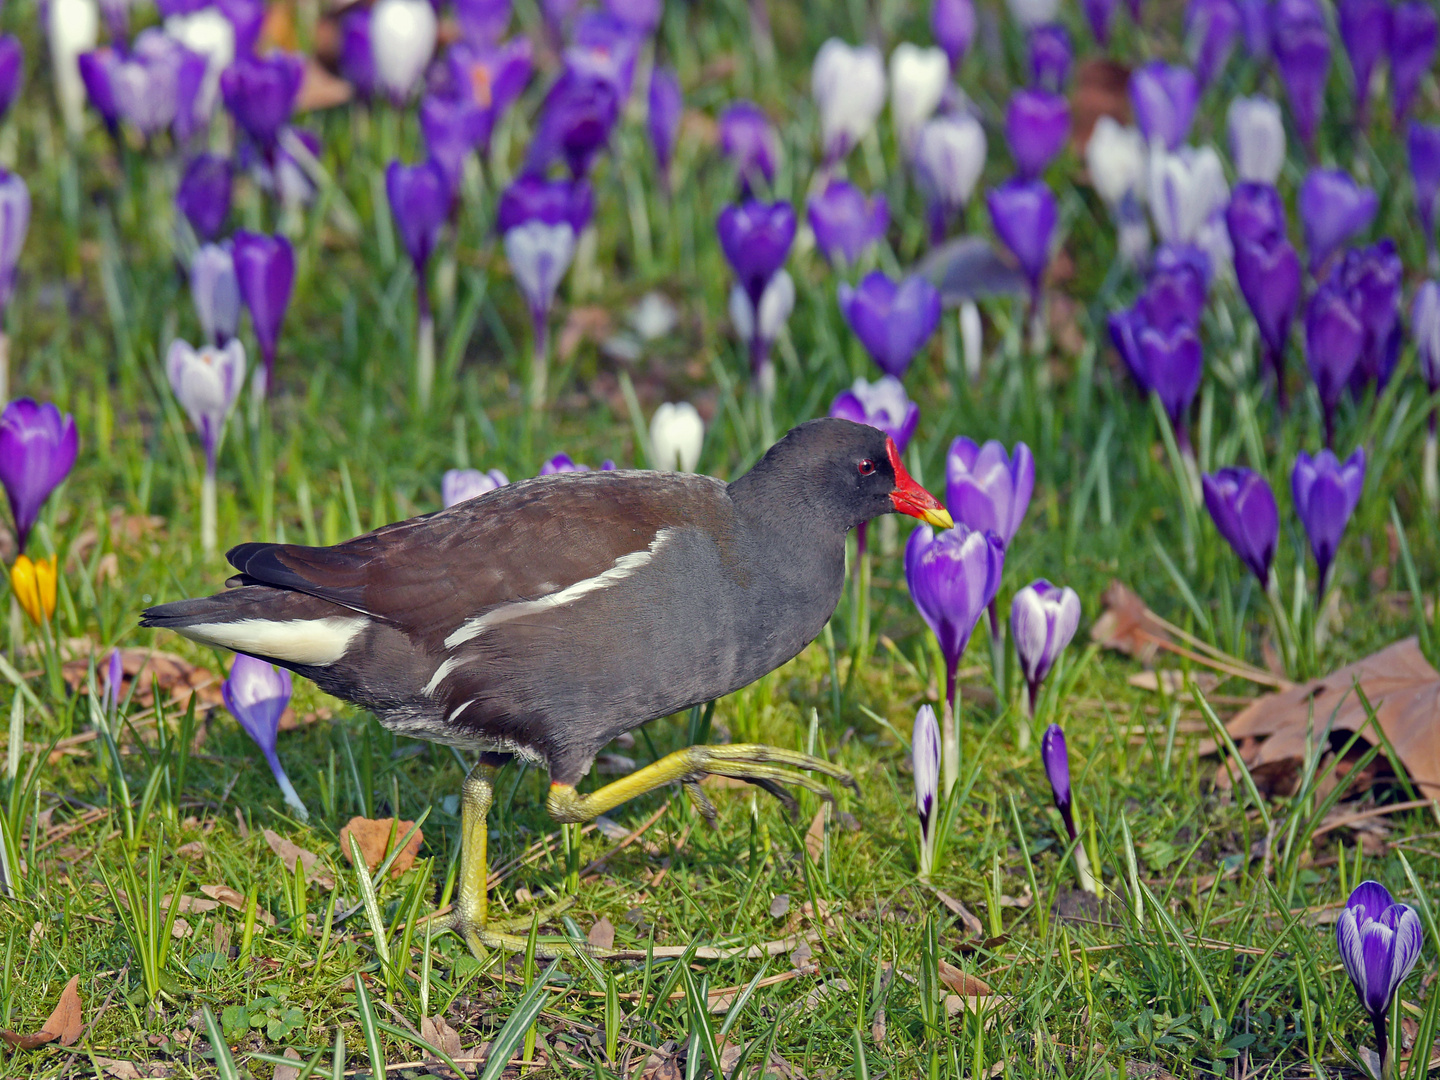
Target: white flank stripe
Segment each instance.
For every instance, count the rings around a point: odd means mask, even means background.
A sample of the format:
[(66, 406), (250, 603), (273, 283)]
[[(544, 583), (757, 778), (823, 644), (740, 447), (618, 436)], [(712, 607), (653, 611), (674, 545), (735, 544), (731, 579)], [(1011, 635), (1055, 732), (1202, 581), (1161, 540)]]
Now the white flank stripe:
[(561, 590), (535, 600), (518, 602), (493, 609), (482, 615), (468, 619), (446, 638), (445, 645), (449, 650), (476, 638), (492, 626), (518, 618), (540, 613), (572, 603), (591, 593), (626, 579), (650, 563), (655, 553), (668, 537), (671, 529), (660, 529), (646, 550), (631, 553), (618, 557), (612, 567), (595, 576), (575, 583)]
[(462, 661), (457, 657), (450, 657), (440, 664), (425, 687), (423, 692), (428, 696), (433, 696), (440, 684)]
[(474, 704), (477, 699), (472, 699), (462, 704), (453, 710), (451, 714), (447, 717), (446, 724), (453, 723), (459, 715), (472, 705)]
[(354, 639), (370, 622), (364, 616), (334, 617), (315, 620), (280, 620), (248, 619), (232, 622), (196, 624), (175, 629), (194, 640), (262, 657), (310, 666), (324, 667), (335, 663), (343, 657)]

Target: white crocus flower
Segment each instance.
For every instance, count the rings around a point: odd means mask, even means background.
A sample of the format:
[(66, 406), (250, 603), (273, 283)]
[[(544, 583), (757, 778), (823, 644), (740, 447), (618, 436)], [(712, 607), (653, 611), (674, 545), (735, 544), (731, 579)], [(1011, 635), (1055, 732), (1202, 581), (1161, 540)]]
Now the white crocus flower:
[(1143, 198), (1146, 164), (1146, 151), (1144, 138), (1138, 128), (1122, 125), (1109, 115), (1102, 115), (1096, 123), (1086, 149), (1086, 160), (1091, 181), (1100, 197), (1112, 210), (1120, 205), (1128, 194)]
[(895, 48), (890, 57), (890, 103), (892, 118), (900, 145), (908, 154), (922, 125), (931, 117), (942, 100), (950, 75), (949, 60), (943, 50), (934, 47), (922, 48), (906, 41)]
[(760, 299), (758, 318), (746, 291), (738, 284), (732, 287), (729, 303), (729, 312), (733, 326), (742, 340), (772, 342), (778, 337), (794, 308), (796, 292), (793, 280), (785, 269), (780, 269), (770, 281)]
[(549, 311), (557, 288), (574, 257), (577, 240), (573, 227), (567, 222), (548, 224), (539, 220), (532, 220), (510, 229), (504, 235), (504, 245), (512, 274), (534, 313)]
[(98, 41), (99, 11), (96, 0), (50, 0), (47, 32), (57, 96), (68, 131), (73, 138), (82, 133), (86, 93), (78, 68), (78, 54), (94, 49)]
[(956, 208), (967, 205), (984, 168), (988, 149), (984, 129), (975, 117), (967, 113), (934, 118), (923, 125), (917, 137), (914, 153), (914, 165), (920, 185), (930, 196), (948, 207)]
[(1212, 146), (1199, 147), (1184, 147), (1171, 154), (1152, 147), (1150, 163), (1149, 202), (1156, 229), (1165, 244), (1197, 244), (1215, 215), (1228, 204), (1229, 191), (1219, 156)]
[(1280, 106), (1271, 99), (1262, 96), (1234, 98), (1229, 108), (1227, 125), (1233, 162), (1238, 180), (1275, 184), (1285, 161), (1286, 141)]
[(696, 408), (688, 402), (674, 403), (665, 402), (657, 408), (652, 418), (649, 433), (653, 464), (657, 469), (693, 472), (698, 464), (704, 437), (704, 424)]
[(216, 7), (206, 7), (192, 13), (172, 16), (165, 20), (164, 26), (166, 33), (192, 51), (205, 57), (207, 61), (206, 75), (199, 92), (195, 112), (203, 116), (210, 116), (217, 99), (220, 75), (235, 59), (235, 36), (233, 24)]
[(1059, 0), (1007, 0), (1007, 6), (1011, 15), (1021, 27), (1027, 30), (1039, 26), (1055, 22), (1059, 9)]
[(405, 101), (419, 80), (435, 51), (438, 26), (435, 11), (428, 0), (379, 0), (371, 10), (370, 36), (376, 81), (396, 102)]
[(853, 47), (836, 38), (831, 38), (822, 45), (816, 56), (812, 71), (812, 93), (819, 111), (822, 140), (827, 157), (836, 160), (845, 156), (872, 128), (885, 103), (886, 81), (883, 57), (874, 46)]

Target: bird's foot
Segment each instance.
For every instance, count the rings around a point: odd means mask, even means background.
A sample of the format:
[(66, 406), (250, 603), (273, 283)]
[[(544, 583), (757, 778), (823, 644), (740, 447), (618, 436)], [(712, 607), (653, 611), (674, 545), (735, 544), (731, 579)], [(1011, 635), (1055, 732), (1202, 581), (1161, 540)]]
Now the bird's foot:
[[(458, 904), (443, 916), (436, 916), (436, 928), (453, 932), (464, 941), (474, 957), (484, 963), (493, 951), (525, 953), (528, 948), (531, 928), (544, 924), (574, 905), (574, 898), (567, 898), (524, 917), (485, 922), (475, 913)], [(535, 956), (541, 959), (573, 957), (580, 953), (598, 959), (608, 958), (614, 951), (596, 948), (585, 941), (571, 938), (560, 939), (548, 937), (536, 937)]]

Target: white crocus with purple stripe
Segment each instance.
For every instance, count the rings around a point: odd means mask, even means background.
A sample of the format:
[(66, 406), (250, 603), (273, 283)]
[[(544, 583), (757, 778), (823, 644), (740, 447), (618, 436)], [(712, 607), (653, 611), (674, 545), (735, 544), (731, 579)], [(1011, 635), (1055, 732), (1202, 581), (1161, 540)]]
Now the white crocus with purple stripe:
[(933, 868), (936, 839), (936, 821), (939, 815), (939, 780), (941, 757), (941, 741), (939, 725), (933, 707), (927, 704), (918, 709), (912, 736), (913, 775), (917, 814), (919, 818), (921, 836), (920, 855), (920, 878), (928, 879)]
[(1377, 1041), (1382, 1077), (1386, 1080), (1393, 1075), (1393, 1062), (1389, 1053), (1387, 1023), (1391, 1001), (1419, 958), (1423, 943), (1423, 931), (1418, 913), (1407, 905), (1396, 903), (1383, 885), (1373, 881), (1364, 881), (1353, 891), (1337, 923), (1337, 944), (1342, 962), (1354, 986), (1360, 1003), (1371, 1019)]
[(215, 462), (226, 424), (238, 398), (245, 377), (246, 361), (244, 347), (238, 339), (233, 338), (223, 347), (205, 346), (197, 350), (181, 339), (172, 342), (167, 356), (166, 372), (173, 391), (199, 435), (206, 457), (201, 496), (201, 531), (202, 549), (208, 557), (216, 551), (216, 517)]

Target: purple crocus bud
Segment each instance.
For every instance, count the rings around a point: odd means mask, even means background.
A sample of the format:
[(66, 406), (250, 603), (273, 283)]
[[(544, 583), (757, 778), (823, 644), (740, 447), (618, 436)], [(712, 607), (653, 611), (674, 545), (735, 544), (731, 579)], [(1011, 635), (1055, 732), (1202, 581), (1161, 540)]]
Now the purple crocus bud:
[(888, 202), (883, 193), (877, 193), (868, 201), (859, 189), (845, 180), (832, 179), (821, 192), (810, 199), (807, 208), (807, 217), (815, 236), (816, 243), (827, 260), (833, 264), (854, 264), (866, 249), (883, 239), (889, 223)]
[(643, 38), (635, 33), (634, 29), (608, 11), (584, 9), (576, 21), (571, 44), (564, 54), (567, 69), (608, 79), (615, 88), (617, 98), (623, 103), (630, 98), (635, 71)]
[(1264, 241), (1241, 240), (1234, 245), (1234, 266), (1238, 286), (1256, 320), (1266, 358), (1276, 374), (1279, 400), (1284, 403), (1284, 356), (1292, 322), (1300, 300), (1303, 275), (1298, 253), (1283, 235)]
[(872, 383), (861, 378), (856, 380), (850, 389), (842, 392), (833, 401), (828, 415), (869, 425), (885, 432), (895, 444), (898, 451), (903, 454), (918, 424), (919, 406), (909, 399), (900, 380), (887, 374)]
[(241, 304), (238, 280), (229, 243), (202, 245), (191, 260), (190, 285), (193, 301), (206, 341), (223, 347), (238, 331)]
[(481, 48), (493, 46), (504, 37), (512, 16), (512, 0), (456, 0), (454, 7), (456, 18), (463, 39), (473, 46)]
[(30, 533), (46, 500), (67, 477), (74, 465), (78, 449), (78, 437), (73, 415), (61, 413), (53, 403), (40, 404), (28, 397), (11, 401), (0, 414), (0, 484), (4, 487), (13, 516), (18, 549), (23, 554)]
[(1114, 12), (1118, 4), (1118, 0), (1082, 0), (1081, 6), (1097, 43), (1103, 48), (1108, 46), (1110, 34), (1110, 27)]
[[(591, 472), (592, 468), (588, 465), (575, 462), (567, 453), (561, 452), (546, 461), (542, 466), (538, 475), (542, 476), (560, 473)], [(613, 461), (607, 459), (600, 465), (600, 471), (613, 471), (616, 467)]]
[(525, 175), (513, 182), (502, 195), (497, 212), (497, 229), (502, 235), (511, 271), (529, 306), (537, 332), (537, 342), (544, 342), (544, 326), (557, 289), (572, 260), (579, 236), (591, 219), (594, 198), (586, 181), (550, 181), (534, 175)]
[(994, 532), (1003, 547), (1009, 546), (1025, 517), (1034, 487), (1035, 469), (1033, 454), (1024, 442), (1016, 442), (1013, 452), (1008, 453), (1000, 442), (991, 439), (981, 446), (963, 435), (951, 442), (946, 459), (946, 503), (955, 520), (979, 532)]
[(722, 248), (742, 287), (754, 305), (758, 306), (767, 284), (786, 261), (795, 235), (796, 223), (794, 211), (790, 203), (782, 201), (767, 204), (752, 199), (741, 204), (728, 206), (722, 210), (717, 219), (717, 231)]
[(235, 659), (228, 678), (222, 685), (222, 696), (226, 707), (261, 750), (287, 803), (301, 820), (308, 820), (308, 812), (289, 780), (278, 758), (277, 743), (280, 720), (292, 697), (292, 678), (290, 672), (245, 654), (238, 654)]
[(1419, 371), (1432, 395), (1440, 388), (1440, 284), (1433, 280), (1427, 280), (1418, 287), (1412, 304), (1411, 331), (1415, 341)]
[(1044, 579), (1038, 579), (1018, 591), (1012, 601), (1011, 628), (1021, 672), (1026, 679), (1032, 716), (1038, 700), (1039, 689), (1077, 630), (1081, 613), (1080, 600), (1073, 589), (1054, 585)]
[(671, 164), (683, 113), (683, 99), (678, 77), (672, 68), (657, 65), (652, 72), (648, 93), (647, 127), (658, 170), (668, 191)]
[(100, 116), (113, 137), (117, 133), (120, 114), (115, 100), (113, 76), (121, 60), (120, 54), (112, 47), (107, 46), (80, 53), (76, 60), (79, 75), (87, 100)]
[(1233, 245), (1248, 242), (1268, 243), (1277, 238), (1285, 238), (1287, 224), (1284, 203), (1277, 189), (1268, 183), (1242, 182), (1236, 186), (1225, 211), (1227, 227)]
[(1330, 62), (1331, 46), (1323, 15), (1314, 0), (1276, 0), (1272, 12), (1272, 48), (1286, 91), (1296, 126), (1305, 145), (1313, 150), (1315, 136), (1323, 106), (1324, 90)]
[(872, 129), (886, 99), (886, 78), (884, 61), (878, 49), (871, 45), (851, 46), (837, 38), (830, 38), (818, 50), (812, 68), (812, 94), (819, 112), (822, 145), (827, 162), (839, 162)]
[(719, 139), (722, 152), (735, 166), (740, 179), (742, 195), (747, 199), (762, 178), (766, 188), (774, 183), (780, 154), (780, 142), (778, 134), (765, 113), (756, 105), (746, 100), (729, 105), (719, 117)]
[(187, 166), (176, 191), (175, 201), (201, 242), (210, 242), (217, 238), (222, 230), (231, 205), (232, 167), (229, 159), (216, 154), (204, 153), (193, 158)]
[(234, 32), (234, 49), (236, 55), (245, 55), (253, 53), (262, 31), (266, 10), (264, 0), (216, 0), (216, 6), (231, 24)]
[(1112, 342), (1125, 364), (1140, 394), (1147, 398), (1152, 388), (1138, 341), (1138, 334), (1149, 324), (1141, 306), (1138, 302), (1134, 307), (1110, 313), (1107, 320), (1107, 328)]
[(1426, 243), (1434, 260), (1437, 199), (1440, 194), (1440, 125), (1427, 125), (1412, 121), (1408, 126), (1407, 145), (1410, 170), (1414, 185), (1416, 208), (1424, 233)]
[(1390, 48), (1393, 109), (1397, 126), (1404, 119), (1426, 73), (1432, 69), (1440, 36), (1440, 25), (1433, 7), (1425, 0), (1403, 0), (1394, 7), (1391, 26)]
[(1391, 897), (1378, 883), (1367, 881), (1358, 886), (1337, 922), (1337, 946), (1344, 966), (1354, 986), (1361, 1005), (1370, 1016), (1377, 1041), (1382, 1072), (1389, 1076), (1394, 1070), (1389, 1059), (1388, 1026), (1387, 1021), (1391, 1000), (1420, 957), (1423, 944), (1423, 931), (1419, 915), (1407, 905), (1390, 902), (1381, 909), (1380, 904)]
[(1336, 250), (1369, 227), (1378, 209), (1378, 197), (1373, 189), (1358, 185), (1350, 175), (1342, 170), (1314, 169), (1306, 176), (1298, 195), (1298, 210), (1310, 256), (1310, 270), (1316, 274)]
[(249, 312), (264, 364), (261, 392), (266, 394), (273, 380), (276, 347), (294, 285), (295, 263), (293, 247), (284, 235), (271, 236), (240, 230), (234, 235), (232, 252), (242, 301)]
[(24, 180), (17, 174), (0, 169), (0, 320), (2, 320), (14, 291), (19, 257), (27, 235), (31, 208), (30, 194)]
[(206, 456), (207, 471), (214, 473), (216, 453), (226, 425), (243, 386), (246, 366), (245, 350), (239, 340), (232, 338), (223, 348), (206, 345), (197, 350), (179, 338), (171, 343), (166, 360), (166, 371), (173, 392), (194, 426)]
[(1197, 331), (1193, 326), (1178, 322), (1169, 332), (1152, 326), (1144, 326), (1135, 337), (1150, 389), (1157, 394), (1183, 447), (1187, 441), (1187, 418), (1190, 407), (1199, 388), (1203, 371), (1203, 353)]
[(937, 45), (944, 49), (950, 61), (952, 72), (957, 71), (967, 52), (974, 37), (976, 26), (976, 18), (973, 0), (932, 0), (930, 22), (933, 36)]
[(448, 213), (450, 198), (450, 184), (445, 171), (433, 160), (414, 165), (406, 165), (393, 160), (386, 169), (386, 191), (393, 219), (404, 247), (422, 284), (429, 258)]
[(1205, 503), (1217, 530), (1257, 579), (1263, 589), (1267, 587), (1278, 540), (1279, 523), (1277, 505), (1272, 490), (1263, 476), (1244, 467), (1229, 467), (1201, 477)]
[(606, 147), (619, 116), (621, 99), (612, 78), (568, 67), (547, 94), (526, 161), (527, 171), (542, 174), (552, 161), (563, 160), (575, 180), (585, 177), (598, 154)]
[(1006, 136), (1020, 176), (1025, 179), (1037, 178), (1063, 148), (1070, 129), (1070, 112), (1068, 103), (1064, 97), (1044, 90), (1020, 89), (1012, 95), (1006, 115), (1005, 128)]
[(267, 153), (273, 150), (279, 131), (287, 125), (294, 110), (303, 76), (305, 63), (302, 57), (294, 53), (275, 52), (262, 57), (241, 55), (221, 75), (220, 85), (225, 104), (242, 130)]
[(1269, 61), (1271, 53), (1271, 0), (1238, 0), (1238, 6), (1241, 16), (1242, 29), (1246, 50), (1250, 57), (1258, 62)]
[(1038, 297), (1044, 272), (1049, 262), (1054, 233), (1058, 220), (1058, 210), (1054, 195), (1042, 181), (1014, 178), (987, 192), (986, 201), (997, 236), (1016, 258), (1030, 283), (1032, 302)]
[(1137, 303), (1147, 324), (1167, 331), (1179, 323), (1198, 327), (1206, 301), (1209, 261), (1204, 252), (1195, 248), (1166, 246), (1156, 250), (1146, 277), (1146, 286)]
[(1072, 841), (1076, 838), (1072, 812), (1072, 797), (1066, 740), (1062, 728), (1057, 724), (1052, 723), (1047, 728), (1042, 738), (1041, 747), (1042, 762), (1051, 788), (1055, 805), (1066, 825), (1067, 831)]
[(934, 827), (938, 809), (941, 756), (941, 738), (939, 725), (933, 707), (927, 704), (918, 709), (912, 733), (912, 756), (916, 806), (922, 833), (921, 876), (928, 876), (933, 850)]
[(1360, 358), (1365, 340), (1365, 327), (1349, 302), (1349, 298), (1336, 283), (1328, 281), (1313, 294), (1307, 307), (1305, 322), (1305, 333), (1307, 362), (1318, 391), (1325, 417), (1326, 445), (1333, 445), (1333, 414), (1342, 392), (1348, 384)]
[(1273, 101), (1262, 96), (1234, 98), (1228, 110), (1227, 122), (1232, 158), (1238, 179), (1243, 182), (1256, 182), (1274, 186), (1284, 165), (1286, 147), (1284, 129), (1279, 106)]
[(123, 657), (120, 649), (116, 648), (111, 650), (104, 669), (104, 688), (102, 692), (101, 703), (102, 713), (109, 715), (115, 713), (119, 707), (124, 674)]
[(16, 36), (7, 34), (0, 37), (0, 118), (6, 114), (19, 93), (22, 84), (24, 71), (24, 54), (22, 45)]
[(1199, 85), (1202, 89), (1208, 87), (1227, 65), (1242, 25), (1242, 17), (1235, 0), (1190, 0), (1185, 13), (1185, 31), (1187, 51), (1195, 70)]
[(1319, 573), (1318, 597), (1322, 597), (1328, 584), (1329, 573), (1348, 522), (1359, 501), (1364, 485), (1366, 457), (1361, 446), (1342, 464), (1328, 448), (1313, 457), (1303, 451), (1298, 454), (1292, 474), (1292, 493), (1295, 509), (1309, 540)]
[(993, 532), (980, 532), (958, 522), (954, 528), (937, 533), (928, 525), (921, 525), (912, 532), (905, 551), (906, 582), (915, 605), (937, 638), (947, 665), (947, 700), (953, 700), (953, 673), (983, 612), (998, 592), (1002, 575), (1005, 550), (1000, 538)]
[(1200, 86), (1194, 73), (1183, 66), (1154, 61), (1137, 69), (1130, 77), (1129, 92), (1137, 123), (1147, 140), (1153, 144), (1159, 142), (1166, 150), (1175, 151), (1186, 139), (1192, 126), (1200, 92)]
[(1377, 63), (1390, 44), (1391, 6), (1389, 0), (1340, 0), (1336, 7), (1339, 35), (1348, 55), (1354, 79), (1353, 90), (1357, 116), (1363, 124), (1368, 118), (1368, 103), (1372, 77)]
[(470, 96), (443, 96), (429, 93), (422, 100), (419, 113), (421, 130), (432, 163), (441, 170), (446, 180), (447, 202), (453, 199), (463, 178), (465, 162), (473, 151), (488, 142), (492, 128), (493, 112), (476, 106)]
[(839, 306), (849, 325), (878, 366), (888, 375), (902, 377), (913, 359), (933, 334), (939, 322), (942, 304), (939, 292), (929, 280), (915, 274), (898, 283), (877, 269), (867, 275), (856, 288), (842, 282), (838, 287)]
[(1349, 249), (1332, 272), (1331, 279), (1346, 293), (1349, 304), (1365, 329), (1364, 343), (1351, 382), (1352, 391), (1371, 379), (1383, 391), (1398, 359), (1402, 333), (1401, 322), (1401, 299), (1404, 269), (1393, 241), (1387, 238), (1370, 247)]
[(1028, 55), (1031, 85), (1037, 88), (1063, 94), (1070, 75), (1074, 50), (1068, 30), (1060, 23), (1050, 23), (1033, 27), (1027, 35)]
[(441, 493), (444, 508), (448, 508), (458, 503), (484, 494), (510, 483), (504, 472), (494, 469), (484, 472), (474, 469), (450, 469), (443, 474), (441, 484)]
[(663, 0), (605, 0), (606, 11), (613, 17), (626, 26), (637, 36), (644, 37), (653, 33), (659, 25), (663, 12)]
[(350, 7), (341, 15), (340, 26), (341, 38), (339, 64), (340, 74), (350, 82), (361, 99), (368, 99), (374, 94), (376, 83), (373, 51), (371, 45), (371, 25), (370, 6), (358, 4)]

